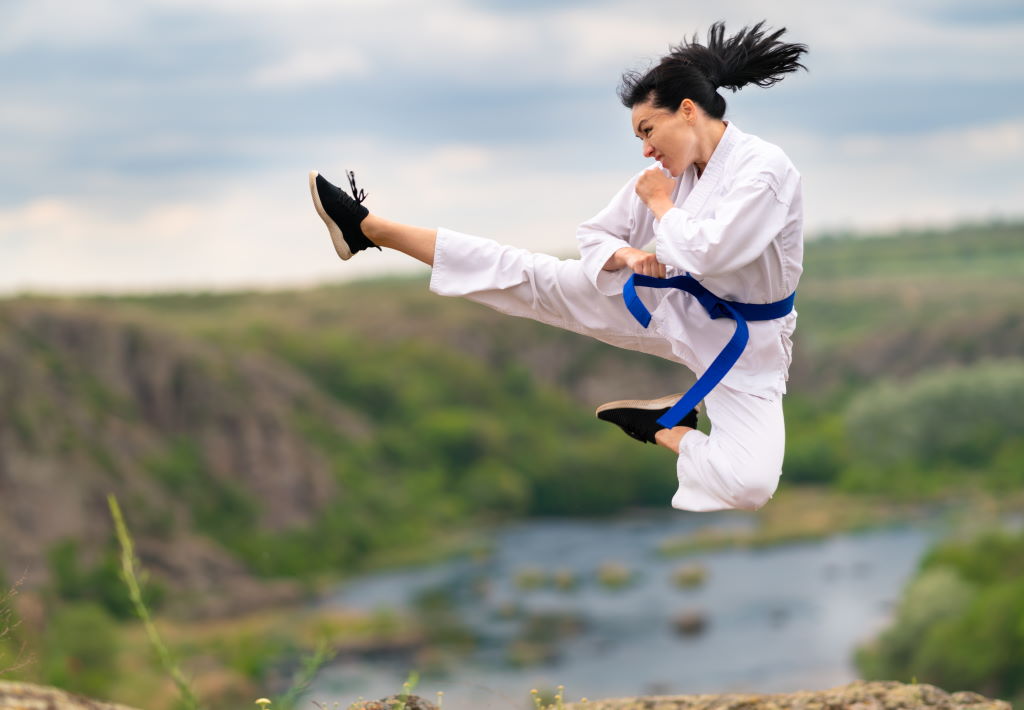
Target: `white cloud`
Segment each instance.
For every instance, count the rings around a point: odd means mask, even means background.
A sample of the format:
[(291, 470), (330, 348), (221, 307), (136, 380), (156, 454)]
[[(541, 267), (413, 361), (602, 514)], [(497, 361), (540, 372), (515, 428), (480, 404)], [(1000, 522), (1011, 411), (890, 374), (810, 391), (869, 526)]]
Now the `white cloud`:
[(779, 139), (804, 176), (805, 207), (809, 224), (816, 230), (833, 228), (886, 229), (907, 225), (941, 225), (965, 220), (1024, 216), (1019, 196), (1024, 194), (1024, 175), (1018, 167), (1024, 162), (1024, 120), (988, 124), (982, 124), (915, 134), (864, 134), (829, 140), (816, 136), (792, 134)]
[(11, 2), (0, 6), (0, 52), (17, 50), (29, 46), (43, 46), (66, 49), (74, 47), (99, 46), (131, 36), (139, 27), (145, 10), (134, 3), (115, 0), (93, 0), (81, 3), (70, 3), (59, 0), (32, 0), (32, 2)]
[(366, 56), (353, 48), (344, 46), (316, 49), (307, 48), (296, 51), (281, 59), (253, 70), (250, 80), (255, 87), (279, 87), (292, 88), (297, 85), (321, 83), (344, 77), (355, 77), (367, 75), (370, 69), (370, 62)]

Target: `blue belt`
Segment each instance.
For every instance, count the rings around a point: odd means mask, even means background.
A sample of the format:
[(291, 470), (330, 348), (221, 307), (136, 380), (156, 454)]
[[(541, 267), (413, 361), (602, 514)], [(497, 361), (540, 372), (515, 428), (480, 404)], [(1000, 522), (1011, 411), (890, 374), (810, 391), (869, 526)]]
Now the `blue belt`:
[(675, 426), (718, 384), (738, 360), (749, 341), (748, 321), (762, 321), (780, 318), (792, 312), (795, 300), (795, 292), (783, 300), (766, 304), (752, 304), (729, 301), (716, 296), (688, 274), (665, 279), (642, 275), (633, 274), (623, 287), (623, 297), (628, 310), (644, 328), (649, 326), (651, 315), (636, 293), (636, 286), (656, 288), (676, 288), (692, 294), (706, 311), (711, 319), (730, 318), (736, 322), (736, 328), (731, 338), (706, 371), (675, 405), (656, 421), (667, 429)]

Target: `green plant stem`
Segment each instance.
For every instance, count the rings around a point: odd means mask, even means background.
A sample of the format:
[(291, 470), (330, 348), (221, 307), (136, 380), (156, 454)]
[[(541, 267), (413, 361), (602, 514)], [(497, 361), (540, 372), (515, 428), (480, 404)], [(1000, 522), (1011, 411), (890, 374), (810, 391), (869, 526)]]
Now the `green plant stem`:
[(130, 598), (139, 617), (143, 623), (150, 643), (157, 653), (162, 666), (174, 681), (187, 708), (191, 710), (198, 710), (200, 706), (197, 698), (157, 631), (142, 597), (141, 588), (135, 572), (135, 559), (133, 549), (133, 542), (129, 534), (116, 498), (113, 494), (108, 494), (108, 504), (115, 524), (116, 532), (121, 548), (121, 562), (123, 579), (128, 588)]
[(326, 640), (321, 640), (313, 654), (304, 659), (302, 670), (291, 686), (281, 698), (277, 704), (284, 710), (291, 710), (299, 696), (308, 686), (319, 669), (334, 656), (335, 652), (329, 649)]

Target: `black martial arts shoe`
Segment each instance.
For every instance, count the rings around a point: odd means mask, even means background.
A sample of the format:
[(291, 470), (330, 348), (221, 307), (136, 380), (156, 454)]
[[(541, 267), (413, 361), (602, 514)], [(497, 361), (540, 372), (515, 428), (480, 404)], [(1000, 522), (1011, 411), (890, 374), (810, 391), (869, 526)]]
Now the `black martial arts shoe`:
[[(656, 443), (655, 434), (664, 427), (656, 421), (684, 395), (680, 393), (652, 400), (622, 400), (610, 402), (599, 406), (595, 413), (598, 418), (615, 424), (633, 438), (646, 443)], [(694, 407), (678, 425), (696, 428), (698, 412)]]
[(317, 171), (310, 171), (309, 176), (309, 185), (316, 211), (327, 226), (334, 246), (341, 259), (346, 260), (356, 253), (369, 247), (381, 248), (367, 238), (362, 231), (360, 224), (369, 213), (361, 203), (367, 198), (365, 191), (357, 189), (352, 171), (347, 172), (352, 196), (326, 180)]

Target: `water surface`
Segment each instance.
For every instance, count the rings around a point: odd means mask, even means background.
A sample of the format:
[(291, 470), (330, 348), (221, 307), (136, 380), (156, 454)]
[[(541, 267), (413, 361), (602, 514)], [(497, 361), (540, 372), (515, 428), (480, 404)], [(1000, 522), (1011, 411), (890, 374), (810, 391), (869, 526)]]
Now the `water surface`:
[[(702, 514), (670, 513), (603, 521), (553, 520), (524, 522), (506, 528), (494, 535), (494, 553), (487, 560), (454, 560), (425, 567), (375, 574), (349, 582), (329, 603), (351, 609), (409, 609), (419, 593), (443, 590), (454, 602), (457, 613), (479, 640), (477, 648), (442, 677), (423, 677), (415, 692), (431, 699), (442, 689), (446, 710), (531, 707), (528, 690), (565, 685), (568, 699), (630, 696), (648, 693), (775, 692), (828, 688), (857, 678), (851, 659), (854, 648), (885, 625), (898, 596), (940, 528), (935, 524), (917, 524), (757, 550), (737, 549), (662, 559), (655, 551), (663, 540), (704, 526), (750, 526), (754, 517), (740, 513)], [(399, 691), (411, 667), (408, 658), (375, 663), (347, 661), (323, 670), (308, 695), (319, 702), (348, 704), (358, 697), (379, 698)], [(528, 616), (557, 613), (578, 623), (578, 628), (553, 646), (553, 656), (543, 665), (515, 668), (507, 664), (510, 645), (522, 632)], [(570, 571), (580, 583), (569, 593), (549, 587), (526, 591), (515, 580), (526, 569)], [(626, 566), (633, 574), (633, 583), (623, 589), (611, 590), (597, 581), (597, 569), (611, 561)], [(678, 567), (700, 564), (707, 570), (706, 582), (696, 589), (680, 589), (671, 578)], [(688, 636), (677, 632), (674, 620), (684, 612), (700, 612), (708, 622), (702, 634)]]

